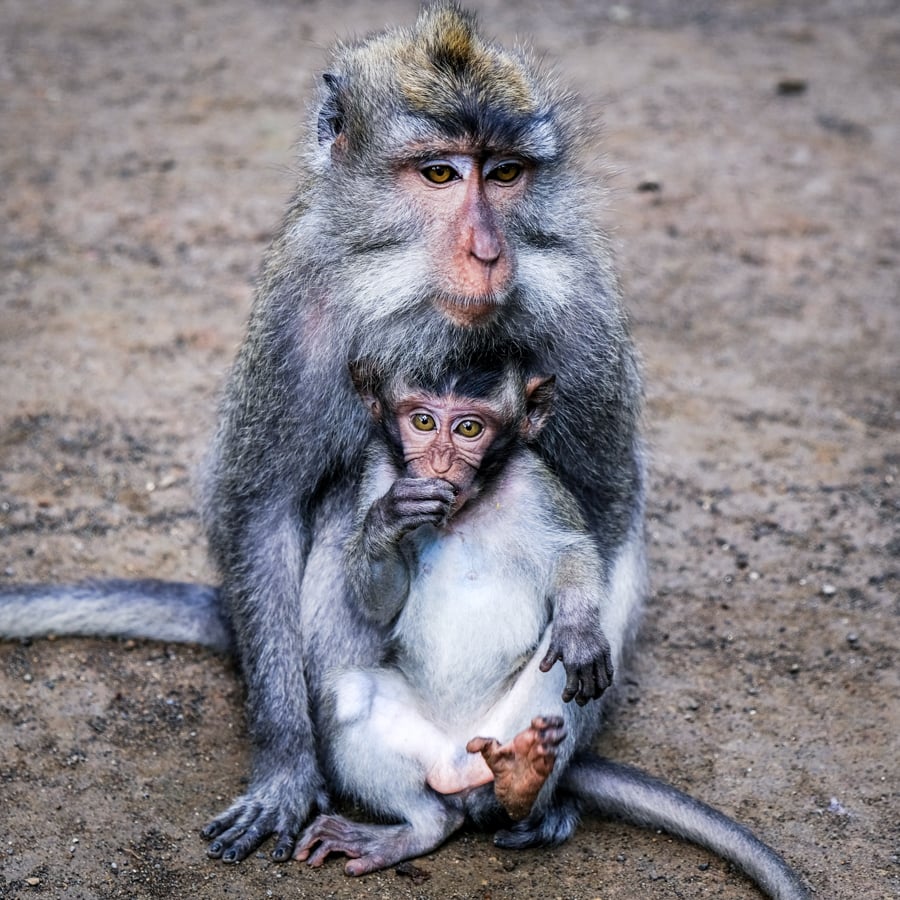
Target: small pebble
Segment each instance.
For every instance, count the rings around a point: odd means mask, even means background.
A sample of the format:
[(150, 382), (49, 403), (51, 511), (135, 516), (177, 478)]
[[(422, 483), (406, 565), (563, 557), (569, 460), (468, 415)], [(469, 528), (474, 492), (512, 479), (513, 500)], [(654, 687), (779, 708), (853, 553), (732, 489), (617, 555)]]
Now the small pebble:
[(781, 96), (796, 96), (804, 94), (807, 90), (808, 84), (805, 79), (796, 77), (785, 77), (778, 81), (776, 87), (776, 93)]

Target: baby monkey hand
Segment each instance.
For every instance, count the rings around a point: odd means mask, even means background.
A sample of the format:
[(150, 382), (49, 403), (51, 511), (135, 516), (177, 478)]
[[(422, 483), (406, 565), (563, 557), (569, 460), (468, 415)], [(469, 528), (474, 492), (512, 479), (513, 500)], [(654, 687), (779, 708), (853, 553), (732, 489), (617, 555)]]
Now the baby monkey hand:
[(566, 683), (562, 696), (564, 703), (573, 700), (581, 707), (593, 699), (598, 699), (612, 683), (613, 671), (610, 646), (599, 624), (588, 627), (580, 627), (557, 621), (553, 626), (550, 646), (540, 665), (540, 671), (547, 673), (557, 661), (562, 661), (566, 674)]
[(405, 535), (426, 524), (439, 528), (446, 523), (456, 496), (456, 488), (450, 483), (438, 478), (420, 478), (402, 477), (393, 483), (387, 493), (372, 505), (366, 518), (366, 529), (370, 543), (395, 547)]

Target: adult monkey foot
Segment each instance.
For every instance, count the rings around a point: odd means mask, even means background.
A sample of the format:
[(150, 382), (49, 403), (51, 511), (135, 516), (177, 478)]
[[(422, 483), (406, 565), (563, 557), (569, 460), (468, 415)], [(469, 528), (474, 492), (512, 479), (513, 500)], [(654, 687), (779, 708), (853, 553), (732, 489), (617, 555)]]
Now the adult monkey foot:
[(559, 746), (566, 736), (562, 718), (555, 716), (533, 718), (530, 727), (522, 731), (506, 744), (502, 745), (495, 739), (477, 737), (469, 741), (466, 750), (471, 753), (480, 753), (494, 775), (494, 792), (499, 802), (514, 820), (521, 820), (528, 816), (541, 789), (554, 767)]
[(201, 831), (201, 836), (211, 842), (207, 850), (207, 856), (229, 863), (240, 862), (252, 853), (271, 835), (276, 835), (276, 844), (271, 856), (278, 863), (291, 858), (299, 835), (314, 806), (323, 810), (329, 808), (328, 798), (322, 789), (311, 794), (308, 786), (294, 777), (285, 777), (281, 779), (273, 778), (254, 786), (245, 794), (237, 798), (225, 812), (208, 823)]
[(362, 875), (385, 868), (405, 858), (405, 849), (398, 849), (412, 832), (408, 825), (397, 825), (391, 826), (357, 823), (337, 815), (324, 815), (317, 818), (304, 833), (297, 846), (294, 858), (316, 868), (322, 866), (328, 856), (335, 853), (342, 854), (349, 858), (344, 867), (347, 875)]

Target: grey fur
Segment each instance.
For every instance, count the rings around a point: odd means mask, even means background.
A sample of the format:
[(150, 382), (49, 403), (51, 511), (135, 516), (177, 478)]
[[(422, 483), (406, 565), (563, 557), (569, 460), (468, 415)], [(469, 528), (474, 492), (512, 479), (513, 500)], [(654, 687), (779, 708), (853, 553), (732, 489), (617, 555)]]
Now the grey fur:
[[(554, 767), (529, 816), (495, 835), (496, 844), (511, 848), (561, 843), (571, 834), (583, 810), (666, 831), (705, 847), (733, 863), (776, 900), (804, 900), (809, 896), (802, 882), (778, 854), (729, 817), (638, 770), (602, 759), (588, 749), (602, 722), (596, 703), (584, 708), (560, 700), (561, 666), (543, 674), (537, 667), (549, 644), (561, 589), (597, 596), (593, 551), (572, 498), (536, 456), (520, 444), (513, 448), (502, 469), (446, 526), (427, 523), (407, 532), (394, 531), (396, 547), (384, 545), (381, 522), (367, 515), (406, 474), (378, 440), (370, 449), (345, 562), (361, 606), (384, 631), (387, 663), (374, 667), (334, 663), (326, 673), (320, 723), (329, 737), (321, 747), (330, 782), (344, 797), (397, 825), (368, 825), (329, 814), (318, 817), (301, 837), (297, 851), (317, 866), (333, 851), (348, 854), (347, 872), (356, 874), (430, 852), (469, 818), (491, 828), (505, 819), (489, 785), (464, 794), (437, 794), (425, 785), (431, 766), (449, 757), (453, 766), (464, 765), (459, 755), (466, 739), (482, 734), (506, 743), (536, 716), (560, 716), (567, 730)], [(611, 636), (613, 664), (621, 664), (624, 640), (644, 585), (639, 521), (614, 566), (614, 594), (592, 609), (598, 625)], [(390, 401), (380, 396), (384, 419), (391, 415)], [(366, 532), (374, 528), (380, 539), (368, 541)], [(403, 571), (403, 577), (384, 571), (385, 566)], [(579, 627), (590, 627), (584, 610)]]
[(110, 636), (199, 644), (230, 655), (234, 650), (234, 637), (217, 588), (198, 584), (166, 582), (152, 579), (137, 580), (112, 579), (68, 585), (19, 585), (0, 588), (0, 635), (7, 638), (29, 638), (56, 635)]
[[(390, 623), (384, 638), (391, 665), (374, 668), (338, 666), (326, 672), (323, 754), (334, 786), (381, 818), (389, 817), (423, 833), (410, 844), (393, 828), (372, 827), (367, 854), (389, 865), (409, 855), (427, 852), (461, 824), (458, 811), (497, 819), (500, 809), (489, 797), (439, 799), (424, 784), (429, 755), (411, 750), (418, 732), (437, 733), (441, 752), (460, 754), (467, 738), (483, 735), (507, 742), (538, 716), (559, 716), (568, 735), (559, 749), (556, 767), (542, 790), (531, 823), (538, 828), (572, 752), (587, 747), (601, 724), (596, 704), (581, 706), (561, 699), (567, 676), (562, 664), (542, 673), (538, 665), (558, 638), (558, 606), (580, 595), (584, 606), (566, 612), (580, 621), (580, 645), (594, 647), (591, 631), (618, 664), (623, 651), (620, 628), (610, 649), (601, 635), (607, 617), (618, 612), (602, 597), (595, 549), (566, 490), (533, 453), (520, 445), (513, 450), (502, 471), (443, 528), (424, 525), (403, 536), (391, 564), (406, 571), (406, 579), (378, 577), (377, 586), (404, 584), (404, 593), (390, 598), (360, 597), (361, 604), (379, 626)], [(383, 564), (388, 555), (362, 556), (369, 521), (364, 514), (402, 475), (385, 452), (371, 452), (359, 501), (356, 532), (348, 545), (347, 568), (358, 569)], [(331, 816), (312, 826), (305, 840), (314, 841), (338, 822)], [(381, 731), (382, 708), (393, 708), (391, 734)], [(353, 580), (371, 594), (371, 584), (359, 573)], [(642, 564), (636, 556), (624, 565)]]
[(585, 810), (620, 819), (639, 826), (660, 829), (706, 848), (733, 864), (747, 875), (773, 900), (806, 900), (810, 895), (801, 879), (776, 852), (753, 835), (750, 831), (713, 808), (634, 768), (610, 761), (589, 752), (575, 756), (568, 768), (560, 786), (575, 795)]

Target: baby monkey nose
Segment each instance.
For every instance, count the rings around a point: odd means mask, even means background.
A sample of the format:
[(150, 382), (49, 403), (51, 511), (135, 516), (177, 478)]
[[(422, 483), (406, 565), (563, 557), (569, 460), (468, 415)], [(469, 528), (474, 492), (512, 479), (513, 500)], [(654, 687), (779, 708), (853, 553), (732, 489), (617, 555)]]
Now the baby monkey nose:
[(432, 471), (437, 475), (442, 475), (446, 473), (451, 469), (453, 461), (453, 454), (451, 449), (435, 450), (431, 455), (430, 459)]

